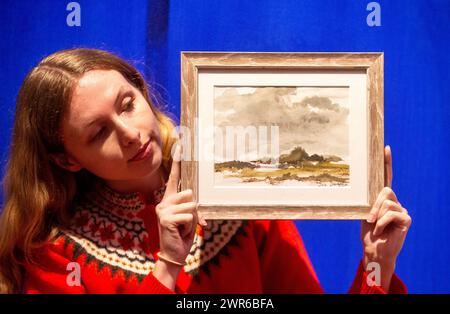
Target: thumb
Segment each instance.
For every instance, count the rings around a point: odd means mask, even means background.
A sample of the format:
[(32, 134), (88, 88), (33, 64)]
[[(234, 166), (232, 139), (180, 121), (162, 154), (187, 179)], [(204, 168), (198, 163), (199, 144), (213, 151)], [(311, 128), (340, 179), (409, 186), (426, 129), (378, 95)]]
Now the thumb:
[(389, 145), (385, 147), (384, 152), (384, 186), (387, 187), (392, 187), (393, 174), (392, 165), (392, 155), (390, 146)]

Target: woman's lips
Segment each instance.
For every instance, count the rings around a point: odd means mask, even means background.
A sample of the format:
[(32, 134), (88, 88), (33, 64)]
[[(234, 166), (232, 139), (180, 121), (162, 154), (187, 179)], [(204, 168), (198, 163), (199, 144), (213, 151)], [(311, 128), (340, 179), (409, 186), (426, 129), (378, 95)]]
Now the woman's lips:
[(151, 145), (151, 138), (137, 153), (136, 155), (129, 160), (129, 162), (139, 161), (143, 159), (145, 159), (150, 156), (152, 152)]

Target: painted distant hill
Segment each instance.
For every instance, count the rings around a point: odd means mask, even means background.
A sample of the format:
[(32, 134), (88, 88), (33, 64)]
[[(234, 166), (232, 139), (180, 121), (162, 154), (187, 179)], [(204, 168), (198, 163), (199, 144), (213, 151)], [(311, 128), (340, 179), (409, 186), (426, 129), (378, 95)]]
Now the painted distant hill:
[(323, 155), (315, 154), (309, 155), (303, 147), (297, 146), (288, 154), (284, 154), (280, 155), (279, 160), (281, 164), (285, 163), (293, 165), (300, 164), (306, 161), (327, 162), (338, 162), (343, 160), (339, 156), (333, 155)]
[[(311, 162), (338, 162), (344, 160), (338, 156), (334, 155), (323, 155), (315, 154), (309, 155), (303, 147), (297, 146), (288, 154), (283, 154), (279, 156), (279, 160), (278, 162), (281, 168), (292, 165), (298, 165), (311, 164)], [(215, 163), (215, 171), (220, 171), (224, 169), (231, 168), (239, 169), (248, 168), (258, 168), (257, 164), (270, 164), (272, 158), (268, 157), (264, 158), (250, 162), (237, 161), (237, 160), (223, 162), (219, 163)]]

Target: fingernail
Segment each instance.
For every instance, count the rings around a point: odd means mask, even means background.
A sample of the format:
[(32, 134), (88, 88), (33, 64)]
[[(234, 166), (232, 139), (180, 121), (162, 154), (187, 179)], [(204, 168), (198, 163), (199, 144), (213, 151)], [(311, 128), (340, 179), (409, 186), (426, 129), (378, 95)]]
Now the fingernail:
[(369, 216), (367, 220), (367, 222), (372, 223), (375, 221), (375, 215), (373, 214), (369, 214)]

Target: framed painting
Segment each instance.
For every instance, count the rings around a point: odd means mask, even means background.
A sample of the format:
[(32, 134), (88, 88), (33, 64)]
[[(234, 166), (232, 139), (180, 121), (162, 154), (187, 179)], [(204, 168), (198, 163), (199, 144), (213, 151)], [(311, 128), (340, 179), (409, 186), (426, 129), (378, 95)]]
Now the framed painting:
[(383, 161), (384, 138), (383, 113), (383, 53), (275, 53), (181, 52), (181, 114), (180, 139), (183, 146), (183, 158), (181, 164), (181, 189), (193, 189), (200, 210), (207, 219), (366, 219), (371, 207), (383, 185), (384, 174)]

